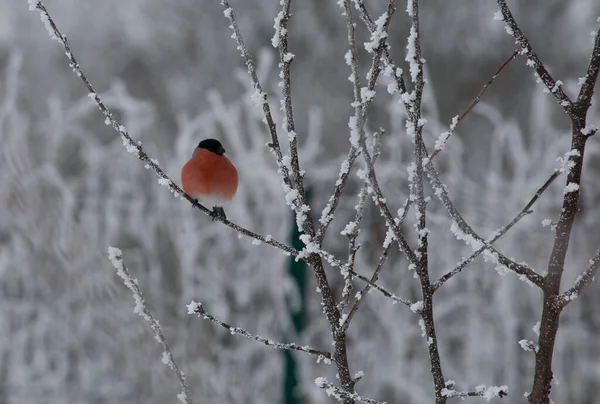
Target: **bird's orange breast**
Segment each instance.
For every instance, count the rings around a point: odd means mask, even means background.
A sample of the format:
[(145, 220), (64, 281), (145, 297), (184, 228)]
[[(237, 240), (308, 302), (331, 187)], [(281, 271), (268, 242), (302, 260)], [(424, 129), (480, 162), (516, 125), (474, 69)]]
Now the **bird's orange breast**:
[(213, 196), (227, 200), (231, 200), (234, 196), (237, 190), (238, 184), (238, 174), (236, 169), (226, 156), (217, 154), (204, 149), (197, 149), (192, 157), (184, 166), (181, 173), (181, 180), (184, 192), (193, 197)]

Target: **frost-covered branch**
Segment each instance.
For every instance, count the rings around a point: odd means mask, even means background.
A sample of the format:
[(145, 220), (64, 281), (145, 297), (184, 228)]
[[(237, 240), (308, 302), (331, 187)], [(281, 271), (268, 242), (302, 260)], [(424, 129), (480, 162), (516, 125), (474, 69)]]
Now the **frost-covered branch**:
[[(600, 69), (600, 27), (597, 28), (595, 36), (594, 45), (586, 73), (583, 80), (577, 101), (577, 107), (587, 110), (591, 102), (592, 97), (594, 93), (594, 89)], [(600, 23), (600, 16), (597, 21)]]
[(373, 281), (366, 277), (352, 270), (353, 271), (349, 271), (353, 276), (361, 280), (380, 292), (385, 296), (391, 299), (396, 303), (402, 304), (408, 307), (410, 307), (413, 303), (409, 301), (396, 296), (377, 284)]
[(336, 399), (341, 402), (347, 402), (348, 400), (355, 401), (363, 402), (369, 404), (386, 404), (385, 402), (381, 402), (376, 400), (364, 397), (352, 392), (337, 387), (331, 383), (324, 377), (320, 377), (315, 379), (315, 384), (320, 388), (324, 390), (328, 396), (334, 397)]
[(478, 235), (468, 224), (457, 210), (449, 196), (446, 186), (440, 181), (439, 174), (430, 160), (426, 165), (426, 171), (435, 194), (444, 205), (448, 213), (453, 220), (452, 230), (457, 238), (463, 241), (476, 251), (481, 248), (485, 248), (484, 252), (486, 260), (498, 265), (500, 269), (508, 269), (522, 276), (522, 280), (527, 280), (542, 288), (544, 283), (544, 278), (525, 264), (521, 263), (517, 263), (501, 254), (485, 240)]
[[(397, 84), (395, 91), (399, 91), (401, 95), (402, 94), (406, 93), (406, 86), (402, 74), (402, 69), (396, 67), (391, 58), (388, 44), (383, 50), (384, 61), (389, 70), (388, 72), (392, 74)], [(366, 7), (363, 0), (354, 0), (357, 9), (359, 10), (361, 19), (372, 34), (377, 33), (377, 24), (372, 20)]]
[[(364, 208), (368, 194), (368, 185), (366, 182), (359, 192), (357, 204), (355, 206), (355, 215), (354, 220), (350, 221), (341, 232), (341, 234), (347, 236), (349, 240), (348, 253), (348, 259), (346, 265), (342, 270), (345, 284), (343, 290), (340, 305), (340, 310), (343, 311), (349, 303), (350, 298), (350, 294), (352, 290), (352, 277), (349, 271), (354, 270), (356, 255), (360, 247), (356, 242), (360, 232), (360, 225), (362, 221)], [(381, 150), (381, 135), (384, 131), (382, 130), (373, 134), (373, 157), (375, 161), (379, 157)]]
[(121, 277), (126, 287), (131, 290), (135, 301), (134, 312), (143, 318), (149, 324), (155, 335), (156, 339), (161, 345), (163, 349), (162, 362), (170, 368), (176, 375), (182, 390), (177, 396), (180, 401), (185, 404), (192, 404), (191, 396), (184, 372), (180, 370), (175, 361), (169, 346), (165, 338), (159, 323), (153, 316), (146, 304), (143, 296), (138, 284), (137, 279), (133, 278), (122, 260), (122, 253), (120, 249), (113, 247), (108, 247), (108, 256), (119, 277)]
[(318, 356), (320, 360), (325, 360), (326, 363), (330, 363), (332, 357), (331, 353), (313, 349), (307, 346), (301, 346), (294, 343), (283, 343), (271, 340), (249, 332), (239, 327), (235, 327), (223, 322), (206, 312), (202, 304), (194, 301), (187, 305), (188, 314), (196, 314), (200, 317), (207, 320), (228, 330), (233, 335), (238, 335), (258, 342), (276, 349), (284, 349), (300, 351), (313, 355)]
[[(208, 216), (212, 217), (212, 211), (199, 203), (184, 192), (160, 167), (157, 160), (149, 156), (144, 150), (141, 143), (133, 140), (124, 126), (118, 122), (111, 111), (104, 103), (81, 69), (70, 47), (66, 37), (60, 32), (43, 3), (39, 1), (30, 1), (30, 8), (39, 11), (43, 21), (54, 39), (58, 41), (63, 47), (74, 72), (82, 81), (88, 90), (88, 95), (96, 104), (105, 117), (105, 124), (112, 126), (121, 137), (126, 150), (145, 163), (145, 167), (154, 171), (159, 178), (158, 183), (165, 186), (175, 195), (184, 198), (196, 208)], [(226, 219), (214, 216), (214, 220), (218, 221), (235, 230), (238, 234), (243, 235), (280, 249), (290, 255), (297, 256), (299, 252), (283, 243), (276, 240), (270, 235), (264, 236), (242, 227)]]
[(462, 391), (458, 391), (454, 390), (454, 381), (450, 381), (446, 383), (446, 387), (442, 391), (443, 395), (448, 398), (459, 398), (463, 399), (466, 397), (481, 397), (489, 401), (495, 398), (502, 398), (508, 396), (508, 386), (504, 385), (500, 386), (493, 386), (479, 385), (475, 387), (475, 391), (470, 392)]
[[(389, 253), (393, 244), (390, 243), (385, 249), (380, 257), (379, 262), (371, 278), (363, 290), (358, 292), (355, 297), (355, 301), (351, 309), (345, 319), (343, 324), (343, 328), (347, 330), (351, 322), (358, 310), (362, 302), (369, 291), (374, 284), (376, 288), (380, 288), (376, 283), (379, 277), (379, 275), (389, 255)], [(384, 295), (391, 298), (396, 302), (398, 301), (387, 291), (383, 291)], [(406, 301), (406, 305), (410, 305), (410, 302)]]
[(294, 188), (292, 183), (287, 165), (283, 161), (283, 156), (280, 145), (277, 132), (276, 125), (272, 116), (267, 94), (263, 90), (257, 75), (253, 60), (246, 46), (236, 21), (234, 12), (227, 0), (221, 0), (221, 4), (224, 8), (224, 15), (230, 22), (230, 27), (233, 32), (233, 37), (236, 41), (239, 50), (247, 67), (248, 72), (251, 78), (252, 84), (255, 90), (253, 97), (257, 102), (261, 104), (267, 125), (268, 126), (271, 138), (269, 145), (275, 156), (278, 167), (278, 172), (281, 176), (284, 183), (290, 189)]
[(415, 199), (417, 206), (417, 217), (418, 259), (417, 270), (421, 279), (422, 286), (429, 290), (428, 257), (428, 230), (426, 226), (426, 207), (427, 203), (425, 199), (423, 176), (424, 176), (424, 159), (427, 155), (424, 151), (424, 145), (422, 135), (422, 128), (425, 121), (421, 122), (421, 103), (424, 85), (423, 59), (421, 54), (418, 0), (408, 1), (407, 11), (411, 19), (410, 35), (408, 39), (406, 59), (410, 65), (411, 77), (415, 87), (413, 95), (406, 125), (407, 134), (413, 139), (415, 160), (416, 166), (414, 175), (409, 176), (411, 183), (411, 199)]
[(283, 130), (287, 135), (290, 146), (291, 166), (295, 191), (291, 189), (285, 189), (287, 195), (293, 192), (294, 197), (291, 207), (295, 209), (298, 226), (298, 228), (306, 232), (311, 232), (305, 225), (310, 225), (306, 220), (310, 209), (307, 202), (304, 186), (304, 172), (300, 170), (300, 165), (298, 151), (298, 136), (295, 129), (295, 124), (292, 105), (291, 70), (291, 64), (295, 56), (288, 49), (288, 30), (287, 26), (290, 18), (291, 0), (282, 0), (282, 10), (275, 19), (275, 33), (272, 39), (272, 45), (279, 49), (280, 59), (280, 75), (282, 79), (279, 85), (282, 88), (283, 98), (281, 107), (285, 115), (283, 122)]
[(487, 90), (505, 68), (515, 59), (518, 54), (518, 51), (514, 51), (512, 55), (505, 61), (503, 63), (483, 87), (482, 89), (463, 113), (455, 117), (450, 125), (449, 131), (444, 132), (441, 134), (436, 142), (434, 151), (429, 158), (429, 160), (433, 160), (443, 149), (445, 145), (454, 132), (457, 125), (464, 120), (464, 119), (480, 101)]
[(366, 136), (364, 128), (364, 122), (359, 121), (361, 118), (361, 107), (362, 101), (360, 87), (360, 78), (358, 72), (358, 63), (355, 40), (355, 26), (353, 21), (350, 0), (344, 0), (344, 6), (347, 22), (348, 37), (350, 45), (350, 59), (352, 71), (355, 113), (354, 117), (350, 120), (349, 124), (351, 132), (350, 138), (351, 144), (361, 152), (367, 166), (367, 174), (363, 175), (363, 179), (368, 180), (373, 189), (374, 195), (373, 199), (379, 208), (382, 215), (385, 219), (388, 227), (392, 230), (401, 250), (407, 257), (411, 263), (416, 265), (417, 261), (416, 255), (409, 245), (404, 236), (400, 227), (396, 225), (394, 218), (390, 211), (377, 179), (372, 158), (367, 148), (366, 141)]
[[(558, 177), (560, 176), (561, 172), (557, 170), (547, 180), (536, 192), (532, 199), (527, 204), (508, 224), (492, 233), (486, 240), (486, 244), (492, 244), (505, 234), (519, 221), (524, 217), (532, 212), (531, 207)], [(433, 284), (433, 290), (435, 291), (455, 275), (459, 273), (482, 253), (488, 248), (484, 246), (475, 251), (472, 255), (464, 259), (451, 271), (442, 276), (438, 281)]]
[(418, 243), (416, 256), (415, 269), (420, 281), (423, 301), (414, 309), (423, 317), (420, 322), (426, 340), (430, 363), (430, 369), (433, 380), (436, 404), (446, 404), (446, 399), (441, 392), (444, 387), (444, 379), (435, 326), (433, 311), (433, 291), (429, 277), (428, 246), (428, 235), (429, 231), (426, 226), (427, 201), (425, 197), (424, 186), (424, 166), (428, 157), (422, 135), (422, 128), (427, 120), (421, 119), (422, 108), (421, 103), (425, 82), (423, 69), (424, 59), (421, 54), (421, 45), (419, 23), (419, 0), (408, 0), (406, 10), (411, 20), (410, 33), (407, 42), (407, 48), (406, 60), (409, 64), (411, 80), (415, 88), (409, 97), (402, 97), (407, 110), (408, 118), (406, 124), (406, 134), (413, 140), (415, 161), (414, 171), (409, 174), (410, 188), (410, 199), (417, 201), (416, 224)]
[(591, 261), (590, 259), (588, 269), (584, 271), (582, 275), (578, 276), (573, 286), (569, 289), (557, 297), (558, 304), (562, 309), (566, 306), (572, 301), (579, 297), (584, 288), (590, 285), (594, 281), (596, 273), (600, 267), (600, 249)]
[(571, 100), (562, 89), (562, 81), (555, 81), (537, 55), (526, 36), (523, 33), (514, 18), (505, 0), (496, 0), (500, 10), (494, 17), (494, 19), (500, 19), (505, 23), (505, 27), (508, 34), (515, 38), (515, 42), (521, 47), (521, 54), (527, 55), (527, 66), (532, 67), (535, 71), (536, 75), (559, 102), (559, 103), (570, 117), (574, 117), (573, 104)]
[[(600, 39), (596, 33), (594, 46), (590, 60), (587, 76), (584, 78), (577, 103), (569, 106), (567, 111), (571, 119), (571, 147), (563, 160), (565, 165), (562, 171), (567, 171), (567, 178), (564, 190), (562, 207), (558, 221), (553, 245), (543, 286), (544, 300), (538, 343), (539, 348), (536, 354), (534, 381), (529, 400), (532, 404), (545, 404), (549, 402), (553, 376), (552, 363), (555, 342), (559, 326), (560, 316), (565, 300), (576, 298), (579, 293), (573, 290), (571, 294), (560, 297), (561, 282), (571, 238), (571, 234), (579, 208), (581, 178), (583, 167), (586, 143), (590, 136), (596, 133), (597, 128), (585, 126), (595, 83), (600, 69)], [(597, 265), (593, 259), (585, 279), (593, 278), (592, 272), (596, 270)], [(580, 279), (580, 286), (584, 286), (585, 280)], [(498, 0), (500, 4), (505, 2)]]
[[(360, 79), (358, 75), (358, 64), (354, 31), (354, 26), (348, 28), (348, 34), (350, 49), (346, 55), (346, 62), (352, 69), (355, 115), (350, 119), (349, 126), (352, 131), (354, 126), (364, 128), (367, 112), (375, 96), (374, 88), (381, 72), (381, 56), (388, 48), (387, 40), (390, 22), (395, 10), (395, 0), (388, 0), (388, 7), (381, 17), (378, 31), (372, 31), (371, 41), (365, 44), (373, 53), (371, 64), (367, 77), (367, 88), (360, 88)], [(320, 221), (321, 225), (317, 233), (316, 240), (321, 245), (328, 228), (332, 221), (343, 191), (345, 187), (354, 163), (360, 153), (359, 146), (351, 140), (350, 149), (346, 158), (342, 163), (339, 175), (335, 185), (334, 191), (321, 215)]]

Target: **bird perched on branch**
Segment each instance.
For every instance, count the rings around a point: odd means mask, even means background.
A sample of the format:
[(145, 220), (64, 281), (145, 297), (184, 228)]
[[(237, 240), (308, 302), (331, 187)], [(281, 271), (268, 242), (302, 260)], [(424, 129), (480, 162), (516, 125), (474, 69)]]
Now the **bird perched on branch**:
[(182, 167), (181, 180), (184, 192), (201, 203), (213, 207), (212, 216), (213, 220), (217, 217), (227, 219), (223, 207), (235, 196), (238, 185), (238, 176), (236, 168), (224, 154), (225, 150), (221, 143), (214, 139), (205, 139), (200, 142), (189, 161)]

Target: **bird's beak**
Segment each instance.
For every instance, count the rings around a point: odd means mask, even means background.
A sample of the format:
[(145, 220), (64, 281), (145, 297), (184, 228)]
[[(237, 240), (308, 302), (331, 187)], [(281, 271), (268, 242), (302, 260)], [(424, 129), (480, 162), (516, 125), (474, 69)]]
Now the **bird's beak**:
[(220, 147), (218, 151), (219, 156), (220, 155), (223, 155), (225, 153), (225, 149), (222, 147)]

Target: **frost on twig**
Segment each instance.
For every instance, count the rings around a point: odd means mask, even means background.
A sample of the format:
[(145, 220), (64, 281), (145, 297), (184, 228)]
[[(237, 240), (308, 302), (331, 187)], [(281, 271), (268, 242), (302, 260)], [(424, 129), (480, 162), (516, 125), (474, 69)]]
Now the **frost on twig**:
[(132, 292), (135, 303), (134, 308), (134, 312), (143, 318), (149, 324), (155, 335), (156, 339), (161, 345), (163, 349), (162, 362), (170, 368), (176, 375), (179, 381), (182, 391), (177, 396), (180, 401), (185, 404), (191, 404), (192, 402), (189, 387), (188, 387), (185, 374), (179, 368), (174, 359), (169, 346), (165, 338), (159, 323), (153, 316), (146, 304), (141, 291), (138, 285), (138, 281), (132, 277), (129, 271), (123, 262), (121, 249), (113, 247), (108, 247), (108, 257), (114, 267), (117, 271), (118, 276), (122, 279), (126, 287)]
[(574, 300), (580, 295), (584, 288), (588, 286), (595, 280), (595, 276), (597, 272), (600, 267), (600, 249), (593, 258), (589, 261), (589, 265), (588, 269), (578, 276), (573, 286), (569, 289), (557, 297), (558, 302), (560, 307), (564, 307)]
[(445, 385), (446, 387), (442, 389), (442, 396), (449, 398), (460, 398), (464, 399), (466, 397), (483, 397), (486, 401), (490, 401), (495, 398), (502, 398), (507, 396), (509, 391), (508, 386), (504, 385), (500, 386), (493, 386), (479, 385), (475, 387), (475, 391), (470, 392), (464, 391), (458, 391), (454, 390), (454, 381), (450, 380)]
[(520, 46), (521, 54), (527, 55), (527, 65), (534, 69), (537, 77), (555, 97), (564, 110), (569, 116), (574, 117), (573, 104), (571, 100), (562, 89), (562, 87), (553, 78), (537, 55), (530, 43), (521, 30), (514, 18), (505, 0), (496, 0), (500, 10), (494, 17), (494, 19), (503, 21), (508, 34), (515, 38), (515, 43)]
[(194, 301), (187, 305), (188, 314), (196, 314), (201, 318), (205, 319), (228, 330), (233, 335), (238, 335), (258, 342), (276, 349), (286, 349), (299, 351), (315, 355), (319, 357), (319, 361), (323, 360), (327, 364), (331, 363), (332, 356), (330, 352), (319, 351), (306, 346), (301, 346), (294, 343), (282, 343), (253, 334), (239, 327), (233, 327), (223, 322), (206, 312), (202, 304)]
[(445, 274), (436, 282), (432, 286), (434, 291), (435, 291), (451, 278), (462, 271), (462, 269), (472, 262), (482, 253), (487, 250), (487, 246), (492, 244), (505, 234), (524, 217), (533, 212), (531, 208), (542, 195), (558, 177), (561, 171), (556, 170), (536, 192), (529, 202), (526, 205), (507, 225), (491, 233), (485, 241), (484, 245), (477, 249), (467, 258), (461, 260), (453, 270)]
[(224, 16), (230, 21), (230, 27), (233, 32), (232, 36), (235, 40), (238, 48), (245, 63), (255, 91), (253, 98), (258, 100), (262, 108), (271, 137), (271, 141), (269, 145), (276, 158), (276, 162), (278, 167), (278, 172), (282, 178), (285, 187), (292, 190), (293, 186), (288, 167), (284, 164), (283, 157), (279, 141), (275, 122), (272, 116), (271, 110), (267, 94), (263, 90), (259, 80), (253, 60), (246, 46), (238, 26), (233, 9), (229, 4), (227, 0), (221, 0), (221, 3), (224, 8)]
[(355, 393), (349, 392), (336, 386), (329, 382), (326, 378), (322, 377), (315, 378), (315, 384), (320, 388), (324, 390), (328, 396), (332, 397), (341, 402), (349, 399), (369, 404), (386, 404), (386, 402), (382, 402), (372, 399), (361, 396)]
[(381, 71), (381, 56), (389, 48), (386, 40), (392, 16), (395, 10), (395, 0), (389, 0), (387, 9), (380, 18), (380, 32), (377, 36), (378, 42), (373, 55), (370, 68), (367, 77), (367, 87), (360, 88), (360, 76), (359, 78), (356, 44), (354, 32), (354, 24), (350, 23), (352, 17), (349, 5), (344, 4), (347, 21), (348, 36), (350, 48), (346, 54), (346, 63), (351, 67), (353, 85), (354, 99), (353, 105), (355, 109), (354, 115), (349, 119), (350, 137), (350, 149), (346, 159), (342, 162), (333, 193), (322, 212), (320, 220), (321, 225), (317, 233), (316, 242), (321, 243), (339, 205), (342, 193), (345, 187), (354, 163), (360, 152), (360, 148), (357, 142), (357, 137), (364, 126), (367, 112), (375, 95), (374, 89)]
[(483, 248), (487, 252), (485, 258), (495, 264), (498, 271), (503, 272), (507, 269), (512, 271), (522, 276), (521, 280), (527, 280), (540, 287), (543, 285), (543, 277), (530, 268), (526, 264), (517, 263), (501, 254), (493, 247), (476, 233), (466, 222), (456, 208), (450, 198), (446, 187), (439, 178), (439, 174), (430, 160), (426, 165), (426, 171), (435, 194), (443, 204), (453, 221), (452, 229), (457, 239), (462, 240), (470, 246), (476, 251)]

